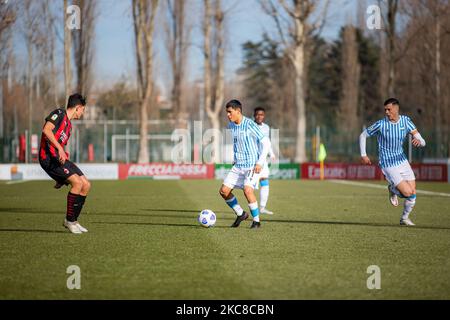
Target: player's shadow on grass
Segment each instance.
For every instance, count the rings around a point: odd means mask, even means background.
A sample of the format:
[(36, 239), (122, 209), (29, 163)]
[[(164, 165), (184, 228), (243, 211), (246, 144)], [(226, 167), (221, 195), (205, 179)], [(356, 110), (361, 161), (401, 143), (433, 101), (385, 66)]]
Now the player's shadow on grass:
[[(192, 213), (197, 214), (203, 210), (201, 209), (188, 210), (170, 209), (159, 209), (147, 208), (145, 209), (140, 209), (141, 211), (156, 212), (171, 212), (178, 213), (182, 212), (187, 213)], [(220, 213), (222, 214), (226, 213), (230, 213), (230, 211), (226, 212), (227, 211), (220, 211), (212, 210), (216, 213)]]
[(383, 224), (379, 223), (359, 222), (354, 222), (348, 221), (350, 222), (340, 221), (324, 221), (302, 220), (290, 220), (270, 219), (263, 222), (273, 223), (271, 222), (280, 223), (291, 223), (310, 224), (314, 224), (337, 225), (359, 226), (382, 227), (406, 228), (417, 229), (421, 229), (444, 230), (450, 230), (450, 227), (444, 227), (422, 226), (417, 226), (409, 227), (401, 226), (398, 224)]
[[(101, 224), (122, 225), (131, 225), (152, 226), (160, 226), (181, 227), (188, 227), (195, 228), (199, 229), (204, 227), (201, 226), (196, 224), (187, 224), (179, 223), (181, 224), (169, 223), (164, 223), (144, 222), (92, 222), (92, 223), (97, 224)], [(226, 228), (226, 226), (214, 226), (214, 228)]]
[[(110, 216), (133, 217), (143, 217), (150, 218), (148, 217), (161, 218), (178, 218), (191, 219), (196, 217), (201, 210), (187, 210), (165, 209), (138, 209), (141, 211), (145, 211), (149, 212), (148, 214), (142, 213), (112, 213), (92, 212), (86, 211), (81, 214), (84, 216)], [(60, 215), (64, 216), (65, 214), (62, 210), (49, 210), (44, 208), (40, 209), (22, 208), (0, 208), (0, 212), (10, 213), (27, 214)], [(218, 211), (214, 211), (217, 213), (221, 213), (225, 214), (230, 212)], [(220, 218), (223, 219), (230, 220), (234, 220), (234, 216), (232, 217), (228, 218)], [(157, 213), (162, 211), (162, 214), (153, 214), (153, 212)], [(176, 213), (190, 213), (188, 214), (174, 214)], [(170, 214), (164, 214), (164, 212), (168, 212)]]
[(40, 208), (42, 209), (36, 208), (0, 208), (0, 214), (1, 212), (10, 213), (32, 213), (51, 214), (64, 214), (64, 209), (60, 210), (50, 210), (46, 208)]
[(0, 232), (17, 232), (36, 233), (63, 233), (68, 234), (68, 232), (66, 231), (51, 230), (35, 229), (0, 229)]

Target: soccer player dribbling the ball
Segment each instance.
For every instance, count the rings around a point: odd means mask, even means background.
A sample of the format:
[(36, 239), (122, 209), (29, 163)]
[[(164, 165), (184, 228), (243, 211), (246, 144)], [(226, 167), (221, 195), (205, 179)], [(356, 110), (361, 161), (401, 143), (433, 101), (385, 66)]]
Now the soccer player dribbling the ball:
[(270, 139), (264, 135), (256, 123), (242, 114), (242, 104), (237, 100), (231, 100), (226, 105), (227, 116), (229, 120), (228, 128), (232, 133), (233, 139), (234, 165), (226, 177), (220, 189), (220, 194), (229, 207), (233, 209), (237, 217), (231, 227), (238, 227), (240, 223), (248, 218), (249, 214), (242, 209), (232, 192), (234, 188), (242, 189), (247, 200), (253, 220), (251, 228), (260, 228), (261, 224), (260, 221), (258, 203), (254, 194), (254, 190), (259, 182), (261, 172), (270, 148)]
[(379, 154), (379, 165), (388, 182), (389, 200), (393, 206), (398, 206), (398, 196), (405, 199), (403, 213), (400, 220), (400, 225), (412, 226), (416, 225), (408, 218), (416, 202), (416, 191), (415, 176), (408, 161), (403, 149), (403, 144), (409, 133), (413, 136), (412, 143), (415, 147), (424, 147), (426, 143), (409, 117), (399, 114), (399, 101), (393, 97), (384, 102), (385, 118), (378, 121), (361, 133), (360, 140), (361, 162), (364, 164), (372, 164), (366, 153), (366, 138), (375, 135), (377, 136)]
[(78, 223), (78, 219), (91, 186), (90, 183), (81, 170), (72, 162), (68, 159), (68, 155), (64, 149), (70, 137), (72, 127), (71, 120), (80, 119), (84, 114), (86, 102), (84, 97), (79, 94), (74, 94), (69, 97), (67, 105), (67, 109), (60, 108), (53, 111), (45, 118), (45, 123), (42, 132), (39, 154), (39, 161), (41, 166), (48, 175), (56, 181), (55, 188), (59, 189), (63, 185), (72, 185), (67, 196), (67, 208), (66, 217), (63, 224), (71, 233), (78, 234), (89, 231)]

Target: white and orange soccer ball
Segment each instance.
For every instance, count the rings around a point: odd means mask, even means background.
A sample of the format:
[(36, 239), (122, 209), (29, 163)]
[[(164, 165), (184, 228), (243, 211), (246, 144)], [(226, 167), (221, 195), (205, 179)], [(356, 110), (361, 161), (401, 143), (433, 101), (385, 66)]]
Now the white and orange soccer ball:
[(215, 225), (216, 221), (216, 214), (211, 210), (207, 209), (200, 211), (198, 218), (198, 222), (204, 227), (212, 227)]

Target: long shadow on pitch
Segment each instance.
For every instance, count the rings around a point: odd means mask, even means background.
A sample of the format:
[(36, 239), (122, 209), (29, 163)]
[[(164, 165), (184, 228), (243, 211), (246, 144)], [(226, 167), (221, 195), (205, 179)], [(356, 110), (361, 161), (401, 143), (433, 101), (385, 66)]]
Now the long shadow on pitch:
[(0, 232), (19, 232), (38, 233), (63, 233), (67, 234), (69, 232), (65, 231), (50, 230), (34, 229), (0, 229)]
[[(351, 226), (386, 227), (399, 228), (403, 226), (396, 224), (386, 224), (362, 222), (328, 221), (300, 220), (292, 220), (274, 219), (268, 218), (270, 219), (263, 219), (264, 223), (290, 223), (301, 224), (346, 225)], [(130, 214), (120, 213), (91, 213), (85, 212), (84, 215), (93, 216), (113, 216), (136, 217), (147, 217), (170, 218), (181, 218), (192, 219), (192, 215), (170, 214), (144, 214), (134, 213)], [(61, 210), (50, 210), (43, 208), (41, 209), (37, 208), (33, 209), (29, 208), (0, 208), (0, 212), (17, 213), (55, 214), (60, 215), (65, 215)], [(150, 213), (154, 212), (181, 213), (187, 213), (196, 214), (201, 210), (195, 209), (191, 210), (165, 209), (138, 209), (141, 211), (146, 211)], [(414, 229), (435, 230), (450, 230), (450, 227), (417, 226), (408, 227)], [(146, 223), (150, 225), (186, 226), (197, 227), (197, 226), (186, 224), (168, 224)], [(235, 217), (230, 215), (230, 217), (221, 217), (220, 220), (234, 220)], [(62, 231), (39, 230), (42, 232), (59, 232), (66, 233)], [(11, 231), (18, 231), (31, 232), (35, 230), (8, 230)], [(215, 211), (216, 213), (227, 214), (231, 212), (219, 211)]]
[[(270, 219), (263, 222), (273, 223), (271, 222), (282, 223), (290, 223), (311, 224), (315, 224), (338, 225), (361, 226), (378, 227), (385, 227), (402, 228), (406, 228), (397, 224), (385, 224), (375, 223), (355, 222), (333, 221), (324, 221), (302, 220), (288, 220)], [(422, 229), (443, 230), (450, 230), (450, 227), (444, 227), (422, 226), (407, 227), (413, 229)]]
[[(176, 213), (183, 212), (190, 213), (194, 213), (196, 214), (203, 210), (201, 209), (187, 210), (169, 209), (158, 209), (148, 208), (146, 209), (140, 209), (141, 211), (156, 212), (172, 212)], [(223, 214), (230, 213), (230, 211), (220, 211), (212, 210), (216, 213), (221, 213)]]
[(1, 212), (10, 213), (36, 213), (55, 214), (64, 214), (64, 208), (59, 210), (50, 210), (46, 208), (40, 208), (42, 209), (36, 208), (0, 208), (0, 214)]
[[(45, 208), (0, 208), (0, 212), (11, 213), (24, 213), (47, 214), (54, 214), (63, 215), (65, 214), (64, 209), (52, 210)], [(202, 209), (185, 210), (187, 209), (139, 209), (136, 211), (156, 212), (179, 213), (187, 213), (198, 214)], [(158, 215), (150, 214), (142, 214), (134, 213), (136, 214), (113, 213), (95, 213), (83, 212), (83, 214), (92, 215), (99, 215), (136, 216), (148, 217), (151, 216), (153, 217)], [(159, 214), (160, 217), (189, 217), (186, 215), (173, 215), (172, 214), (163, 216)], [(220, 214), (226, 214), (231, 212), (219, 211), (213, 211)]]
[[(156, 223), (148, 222), (144, 223), (134, 222), (133, 223), (129, 222), (93, 222), (91, 223), (98, 224), (103, 224), (122, 225), (134, 225), (153, 226), (162, 226), (181, 227), (201, 228), (204, 228), (198, 225), (188, 224), (183, 224), (163, 223)], [(214, 226), (214, 228), (228, 228), (225, 226)]]

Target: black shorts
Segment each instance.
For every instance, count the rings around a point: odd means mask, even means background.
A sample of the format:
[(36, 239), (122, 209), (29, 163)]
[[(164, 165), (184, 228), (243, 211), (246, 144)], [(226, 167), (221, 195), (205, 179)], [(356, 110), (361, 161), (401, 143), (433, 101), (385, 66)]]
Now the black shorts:
[(57, 160), (50, 158), (44, 160), (40, 159), (39, 161), (41, 166), (48, 175), (57, 182), (61, 184), (66, 184), (68, 179), (71, 175), (76, 174), (80, 176), (84, 175), (82, 171), (72, 162), (67, 159), (63, 165)]

